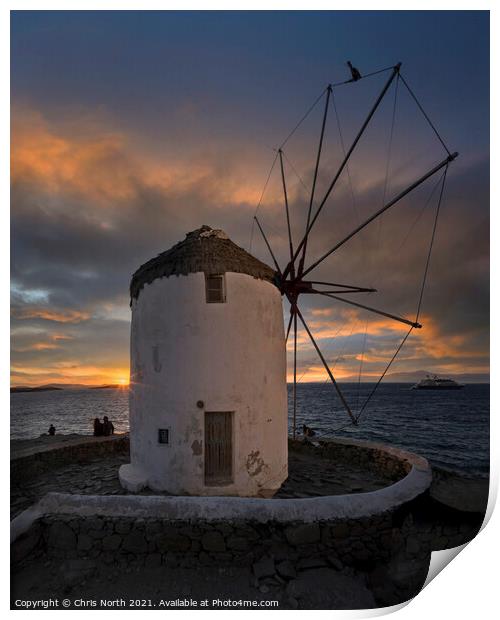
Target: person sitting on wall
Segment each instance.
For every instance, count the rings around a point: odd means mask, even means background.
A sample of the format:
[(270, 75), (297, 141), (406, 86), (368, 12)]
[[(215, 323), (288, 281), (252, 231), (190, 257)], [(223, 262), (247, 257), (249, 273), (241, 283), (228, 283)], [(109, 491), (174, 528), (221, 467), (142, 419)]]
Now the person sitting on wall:
[(312, 437), (316, 435), (315, 431), (311, 428), (303, 424), (303, 434), (305, 438)]
[(102, 423), (101, 422), (99, 418), (95, 418), (94, 421), (94, 436), (103, 436), (104, 432), (104, 424)]
[(104, 416), (103, 421), (103, 435), (106, 436), (113, 435), (114, 433), (114, 427), (113, 423), (109, 420), (107, 416)]
[(54, 436), (56, 432), (56, 429), (53, 424), (51, 424), (48, 430), (48, 434), (51, 436)]

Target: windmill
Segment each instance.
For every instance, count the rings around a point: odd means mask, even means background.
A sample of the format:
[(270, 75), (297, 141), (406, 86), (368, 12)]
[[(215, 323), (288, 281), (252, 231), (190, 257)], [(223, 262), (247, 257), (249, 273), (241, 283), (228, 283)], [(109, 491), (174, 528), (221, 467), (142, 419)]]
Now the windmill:
[[(276, 151), (261, 199), (277, 161), (279, 165), (287, 232), (289, 257), (284, 265), (279, 264), (267, 235), (256, 214), (254, 219), (271, 257), (276, 270), (275, 281), (282, 295), (290, 303), (290, 313), (286, 335), (287, 342), (293, 327), (293, 385), (292, 389), (293, 407), (293, 437), (296, 438), (297, 392), (297, 337), (299, 322), (307, 334), (348, 417), (348, 422), (340, 428), (353, 425), (357, 426), (364, 411), (384, 377), (414, 329), (419, 329), (423, 326), (419, 321), (421, 307), (449, 165), (456, 159), (458, 153), (450, 151), (401, 72), (401, 63), (361, 76), (358, 70), (356, 79), (352, 79), (327, 86), (281, 145)], [(317, 226), (318, 220), (344, 170), (348, 169), (349, 160), (372, 121), (380, 105), (394, 83), (396, 90), (402, 84), (446, 152), (446, 156), (429, 170), (412, 181), (363, 221), (321, 255), (308, 263), (308, 243)], [(377, 291), (371, 287), (314, 279), (314, 272), (323, 262), (385, 213), (396, 206), (413, 191), (440, 172), (441, 176), (436, 186), (439, 190), (433, 225), (415, 317), (409, 318), (356, 301), (351, 296), (360, 293), (372, 293)], [(336, 379), (301, 310), (300, 301), (302, 295), (312, 295), (336, 301), (404, 324), (408, 329), (385, 368), (359, 409), (355, 412)], [(334, 99), (336, 88), (348, 85), (354, 89), (365, 78), (387, 72), (389, 76), (347, 150), (343, 147), (343, 158), (323, 195), (317, 197), (318, 175), (320, 170), (327, 118)], [(305, 227), (299, 242), (293, 243), (290, 212), (284, 161), (286, 157), (284, 146), (312, 110), (323, 99), (324, 107), (309, 197)], [(391, 138), (394, 125), (393, 113), (391, 132)]]

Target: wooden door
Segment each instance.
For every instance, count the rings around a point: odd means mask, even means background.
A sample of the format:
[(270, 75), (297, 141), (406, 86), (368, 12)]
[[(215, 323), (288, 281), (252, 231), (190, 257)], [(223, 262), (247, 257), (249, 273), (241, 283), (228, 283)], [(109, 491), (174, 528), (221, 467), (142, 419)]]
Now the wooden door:
[(220, 486), (228, 484), (232, 482), (232, 467), (233, 457), (232, 438), (233, 434), (232, 429), (232, 412), (205, 412), (205, 484), (212, 486)]

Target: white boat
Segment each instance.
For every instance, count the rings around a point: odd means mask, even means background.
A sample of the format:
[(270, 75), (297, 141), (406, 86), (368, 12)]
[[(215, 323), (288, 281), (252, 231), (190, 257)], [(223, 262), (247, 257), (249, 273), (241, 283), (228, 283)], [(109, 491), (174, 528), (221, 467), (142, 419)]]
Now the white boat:
[(460, 389), (464, 387), (464, 385), (457, 382), (452, 379), (446, 378), (440, 378), (435, 375), (432, 377), (428, 375), (425, 379), (423, 379), (418, 383), (414, 385), (411, 389), (443, 390)]

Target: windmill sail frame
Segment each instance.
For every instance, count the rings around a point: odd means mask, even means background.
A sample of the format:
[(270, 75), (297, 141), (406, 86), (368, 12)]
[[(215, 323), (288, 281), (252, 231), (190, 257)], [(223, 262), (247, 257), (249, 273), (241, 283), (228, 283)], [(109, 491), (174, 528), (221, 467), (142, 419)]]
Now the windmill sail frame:
[[(255, 220), (276, 268), (276, 283), (282, 294), (290, 302), (290, 315), (286, 333), (287, 342), (293, 325), (293, 435), (296, 439), (297, 387), (297, 335), (299, 319), (319, 357), (338, 396), (350, 419), (349, 425), (358, 425), (360, 418), (388, 370), (413, 330), (423, 327), (418, 321), (427, 277), (432, 248), (449, 165), (457, 158), (458, 153), (450, 151), (400, 71), (402, 62), (393, 66), (370, 73), (366, 77), (391, 70), (390, 75), (373, 104), (344, 157), (324, 195), (313, 214), (313, 207), (330, 101), (334, 101), (334, 87), (357, 83), (351, 80), (327, 86), (321, 95), (278, 149), (266, 183), (267, 184), (277, 159), (279, 159), (287, 228), (290, 259), (283, 270), (279, 265), (270, 243), (256, 215)], [(338, 180), (389, 89), (395, 79), (402, 82), (445, 149), (447, 154), (445, 158), (401, 191), (321, 256), (305, 267), (309, 237)], [(384, 310), (380, 310), (337, 295), (346, 295), (363, 292), (376, 292), (373, 288), (303, 279), (327, 258), (423, 183), (444, 169), (439, 198), (423, 279), (416, 316), (413, 321)], [(363, 404), (356, 416), (352, 410), (299, 308), (298, 301), (301, 294), (318, 295), (339, 301), (408, 325), (409, 329), (383, 373)], [(326, 98), (322, 120), (311, 190), (309, 198), (306, 225), (303, 237), (295, 248), (293, 244), (285, 170), (283, 162), (284, 151), (283, 147), (312, 109), (326, 93)], [(318, 290), (314, 285), (336, 287), (336, 290)]]

